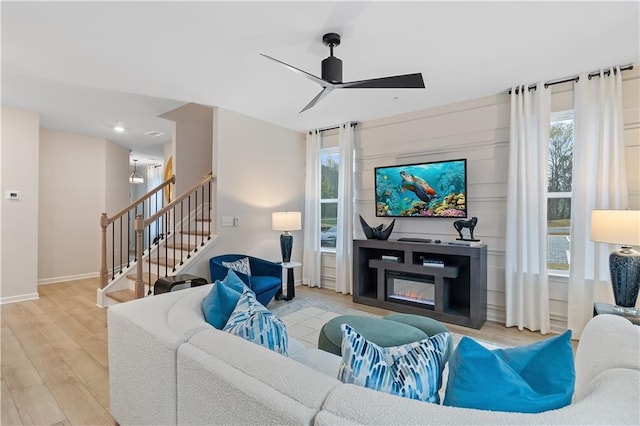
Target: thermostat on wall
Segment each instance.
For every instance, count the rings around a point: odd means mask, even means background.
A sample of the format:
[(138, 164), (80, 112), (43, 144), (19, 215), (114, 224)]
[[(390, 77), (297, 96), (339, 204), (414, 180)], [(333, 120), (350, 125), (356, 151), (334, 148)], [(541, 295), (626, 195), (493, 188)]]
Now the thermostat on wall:
[(12, 190), (7, 190), (6, 193), (5, 197), (6, 199), (19, 200), (20, 198), (20, 191)]

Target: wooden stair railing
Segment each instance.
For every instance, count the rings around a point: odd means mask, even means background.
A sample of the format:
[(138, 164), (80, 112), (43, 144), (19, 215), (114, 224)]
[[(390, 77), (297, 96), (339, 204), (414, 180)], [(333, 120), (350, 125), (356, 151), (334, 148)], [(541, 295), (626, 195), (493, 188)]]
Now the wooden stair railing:
[[(143, 259), (145, 244), (144, 240), (145, 230), (147, 235), (147, 247), (152, 248), (150, 227), (154, 224), (158, 225), (160, 221), (165, 232), (160, 234), (162, 239), (172, 238), (171, 244), (166, 243), (153, 254), (149, 248), (147, 278), (147, 283), (149, 287), (147, 294), (151, 294), (152, 280), (152, 275), (156, 277), (168, 276), (170, 271), (175, 272), (177, 266), (183, 264), (185, 260), (190, 258), (192, 252), (197, 252), (199, 247), (204, 246), (206, 240), (211, 240), (211, 186), (214, 177), (210, 171), (203, 179), (174, 200), (146, 219), (141, 213), (136, 216), (134, 227), (136, 238), (136, 259)], [(144, 269), (144, 262), (137, 262), (136, 267), (135, 298), (141, 298), (145, 296)], [(154, 275), (152, 270), (154, 266), (156, 270)], [(163, 267), (165, 272), (160, 272)]]
[[(144, 195), (127, 206), (118, 213), (111, 217), (104, 213), (100, 216), (101, 236), (101, 255), (100, 288), (104, 289), (108, 284), (110, 274), (112, 280), (124, 271), (125, 266), (129, 267), (132, 260), (140, 259), (140, 256), (132, 259), (129, 252), (134, 222), (137, 215), (146, 211), (151, 203), (155, 203), (156, 211), (164, 206), (165, 200), (171, 201), (171, 185), (175, 183), (175, 174), (173, 176), (154, 188)], [(126, 214), (126, 236), (124, 232), (124, 218)], [(107, 244), (109, 236), (111, 237), (111, 244)], [(124, 252), (126, 252), (126, 262), (124, 258)]]

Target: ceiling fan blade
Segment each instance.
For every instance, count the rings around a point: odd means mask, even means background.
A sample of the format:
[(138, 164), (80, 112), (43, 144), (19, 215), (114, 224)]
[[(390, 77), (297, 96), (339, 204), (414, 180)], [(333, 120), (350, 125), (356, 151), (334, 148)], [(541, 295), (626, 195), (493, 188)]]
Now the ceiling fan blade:
[(264, 54), (260, 54), (260, 55), (280, 64), (284, 66), (290, 70), (307, 78), (319, 84), (323, 87), (327, 87), (330, 83), (327, 82), (318, 77), (315, 76), (307, 72), (288, 64), (272, 57)]
[(333, 87), (331, 86), (327, 86), (322, 89), (320, 93), (313, 98), (299, 113), (301, 113), (311, 108), (330, 93), (333, 89)]
[(410, 74), (386, 77), (342, 83), (335, 84), (336, 88), (425, 88), (424, 82), (421, 73), (413, 73), (415, 74)]

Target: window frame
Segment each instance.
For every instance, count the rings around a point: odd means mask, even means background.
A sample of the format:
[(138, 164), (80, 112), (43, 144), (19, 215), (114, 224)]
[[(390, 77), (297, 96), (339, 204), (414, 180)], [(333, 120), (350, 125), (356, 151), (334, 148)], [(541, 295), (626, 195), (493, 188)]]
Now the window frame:
[[(339, 155), (339, 147), (326, 147), (320, 149), (319, 162), (320, 172), (320, 176), (319, 185), (322, 186), (322, 162), (323, 156), (336, 154), (338, 157), (338, 161), (340, 160)], [(337, 211), (338, 198), (322, 198), (322, 192), (321, 187), (319, 187), (320, 213), (319, 211), (320, 219), (320, 223), (322, 226), (322, 204), (335, 204)], [(322, 252), (336, 253), (336, 247), (323, 247), (321, 241), (320, 250)], [(317, 231), (322, 233), (322, 227)], [(338, 226), (337, 219), (336, 220), (336, 227)]]
[[(553, 123), (564, 121), (572, 120), (574, 125), (574, 145), (575, 143), (575, 117), (573, 108), (567, 110), (552, 112), (550, 115), (550, 129)], [(549, 253), (547, 250), (547, 272), (549, 276), (569, 277), (570, 259), (568, 259), (567, 269), (557, 269), (549, 267)], [(554, 199), (565, 198), (572, 199), (573, 183), (571, 191), (557, 192), (551, 192), (547, 191), (547, 204), (550, 199)], [(547, 242), (551, 235), (549, 232), (549, 227), (547, 227)], [(547, 174), (547, 180), (545, 183), (548, 189), (549, 183), (549, 178)], [(571, 228), (569, 224), (569, 233), (568, 238), (571, 239)], [(573, 152), (572, 154), (572, 163), (573, 161)], [(571, 215), (569, 218), (571, 224)], [(547, 222), (548, 224), (548, 217)]]

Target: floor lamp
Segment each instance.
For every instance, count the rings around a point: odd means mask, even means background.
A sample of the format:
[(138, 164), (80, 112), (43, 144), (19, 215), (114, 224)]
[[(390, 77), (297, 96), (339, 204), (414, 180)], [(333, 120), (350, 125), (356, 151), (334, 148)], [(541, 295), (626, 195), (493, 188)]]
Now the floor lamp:
[(591, 241), (621, 245), (621, 249), (612, 251), (609, 258), (611, 281), (616, 307), (614, 308), (621, 312), (637, 314), (638, 310), (635, 308), (640, 288), (640, 253), (631, 247), (640, 245), (640, 210), (593, 210), (591, 217)]

